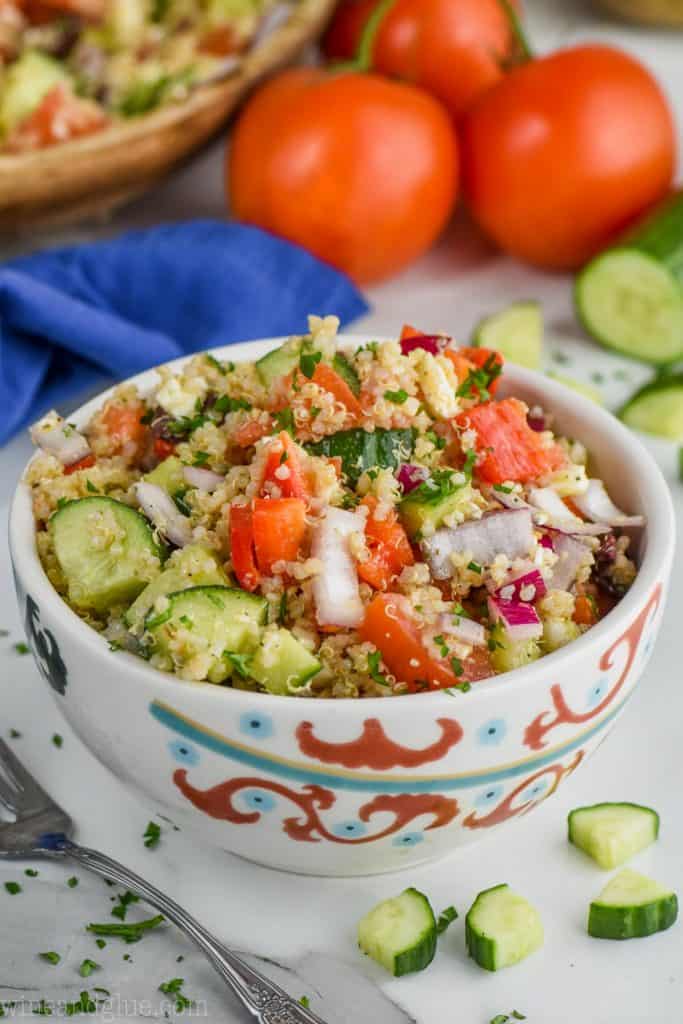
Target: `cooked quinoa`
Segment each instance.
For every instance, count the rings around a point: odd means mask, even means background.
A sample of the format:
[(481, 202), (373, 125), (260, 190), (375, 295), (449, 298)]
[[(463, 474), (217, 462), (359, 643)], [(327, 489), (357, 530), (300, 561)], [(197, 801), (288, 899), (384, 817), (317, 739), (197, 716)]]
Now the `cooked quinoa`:
[(79, 615), (109, 640), (181, 679), (286, 695), (333, 697), (389, 696), (434, 689), (465, 692), (479, 680), (529, 663), (572, 641), (602, 618), (629, 588), (636, 574), (625, 529), (644, 525), (614, 506), (601, 480), (590, 476), (588, 454), (582, 442), (554, 435), (549, 413), (496, 393), (503, 371), (502, 357), (485, 349), (457, 347), (447, 335), (427, 336), (407, 327), (398, 340), (372, 342), (353, 350), (337, 347), (337, 318), (310, 316), (308, 335), (293, 338), (255, 363), (235, 363), (197, 354), (177, 372), (161, 367), (154, 388), (142, 394), (131, 384), (121, 385), (80, 431), (52, 412), (31, 429), (39, 451), (28, 468), (40, 558), (51, 583)]

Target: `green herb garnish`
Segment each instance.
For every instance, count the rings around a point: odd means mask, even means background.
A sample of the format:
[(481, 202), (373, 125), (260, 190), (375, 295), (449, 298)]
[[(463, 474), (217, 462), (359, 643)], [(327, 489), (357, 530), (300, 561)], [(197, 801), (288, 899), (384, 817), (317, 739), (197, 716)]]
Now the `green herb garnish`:
[(167, 622), (171, 617), (171, 609), (169, 608), (154, 616), (153, 616), (145, 621), (145, 630), (153, 630)]
[(155, 848), (159, 843), (161, 836), (161, 829), (160, 825), (153, 821), (150, 821), (147, 826), (143, 836), (144, 845), (149, 849)]
[(225, 414), (238, 411), (250, 411), (252, 407), (251, 403), (244, 399), (234, 398), (227, 395), (223, 395), (216, 400), (211, 408), (210, 412), (216, 412), (220, 414)]
[(198, 451), (194, 453), (193, 460), (193, 466), (200, 467), (206, 465), (210, 457), (210, 453), (205, 451)]
[(296, 426), (293, 412), (291, 408), (286, 408), (275, 413), (274, 418), (276, 423), (277, 429), (286, 431), (294, 438)]
[(367, 662), (368, 673), (374, 681), (380, 685), (385, 686), (389, 685), (386, 678), (380, 671), (379, 668), (381, 661), (381, 655), (379, 651), (375, 650), (368, 655)]
[(249, 660), (249, 656), (244, 654), (240, 654), (236, 652), (224, 651), (222, 656), (225, 658), (232, 664), (238, 674), (242, 678), (249, 678), (248, 666)]
[(61, 955), (54, 951), (50, 951), (46, 952), (42, 952), (38, 954), (41, 959), (48, 963), (52, 965), (58, 965), (61, 960)]
[(173, 996), (175, 1001), (175, 1008), (176, 1012), (180, 1012), (193, 1006), (193, 1001), (186, 997), (182, 992), (182, 988), (184, 984), (184, 979), (180, 978), (175, 978), (159, 984), (159, 991), (167, 995)]
[(86, 488), (89, 493), (98, 494), (99, 492), (98, 488), (89, 480), (91, 479), (86, 479)]
[(299, 998), (298, 1002), (301, 1006), (307, 1009), (310, 1008), (310, 1000), (308, 996), (304, 995)]
[(478, 574), (481, 574), (483, 570), (482, 569), (481, 565), (480, 565), (474, 561), (470, 561), (467, 566), (468, 570)]
[(510, 485), (498, 484), (493, 484), (493, 490), (497, 492), (508, 494), (512, 492), (514, 488)]
[(13, 645), (14, 652), (20, 655), (26, 655), (30, 653), (30, 649), (28, 645), (24, 642), (18, 642)]
[(313, 377), (317, 365), (322, 359), (322, 352), (304, 352), (301, 353), (299, 361), (299, 367), (304, 376), (309, 379)]
[(63, 737), (59, 734), (54, 733), (52, 737), (52, 743), (56, 748), (61, 749), (63, 745)]
[(209, 364), (211, 366), (222, 374), (224, 375), (227, 371), (223, 364), (215, 357), (209, 353), (205, 353), (205, 359)]
[(39, 875), (39, 870), (31, 868), (26, 868), (24, 873), (27, 877), (34, 878)]
[(99, 969), (101, 965), (86, 957), (82, 962), (79, 968), (79, 973), (81, 977), (85, 978), (90, 976), (94, 970)]
[(8, 881), (10, 882), (5, 882), (4, 887), (8, 894), (13, 895), (18, 894), (22, 892), (22, 888), (20, 884), (13, 881)]
[(128, 922), (120, 924), (108, 923), (89, 923), (86, 930), (100, 936), (118, 937), (129, 943), (134, 943), (141, 940), (146, 932), (158, 927), (165, 920), (162, 914), (154, 917), (137, 922)]
[(118, 904), (111, 909), (112, 916), (120, 918), (123, 922), (126, 917), (128, 909), (130, 905), (139, 902), (139, 897), (134, 893), (127, 889), (123, 894), (118, 894), (117, 896)]
[(67, 881), (67, 885), (69, 888), (73, 888), (77, 887), (79, 883), (79, 879), (75, 876), (71, 876)]
[(408, 399), (409, 395), (403, 388), (394, 391), (388, 390), (384, 392), (384, 398), (389, 401), (395, 404), (403, 404)]
[(9, 737), (13, 739), (16, 739), (21, 738), (22, 735), (21, 732), (14, 728), (9, 729)]
[(473, 398), (478, 397), (480, 401), (488, 401), (490, 397), (490, 386), (500, 375), (502, 371), (502, 364), (498, 361), (496, 352), (492, 352), (480, 367), (470, 370), (466, 378), (458, 388), (456, 393), (458, 397)]

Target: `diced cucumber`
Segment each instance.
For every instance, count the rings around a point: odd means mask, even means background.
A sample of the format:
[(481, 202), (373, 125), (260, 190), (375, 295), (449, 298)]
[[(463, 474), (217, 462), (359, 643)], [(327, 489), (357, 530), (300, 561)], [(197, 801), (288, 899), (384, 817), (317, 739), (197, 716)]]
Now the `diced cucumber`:
[(50, 517), (49, 528), (56, 557), (67, 584), (69, 604), (83, 611), (105, 612), (114, 606), (132, 601), (159, 572), (165, 550), (157, 543), (148, 521), (134, 509), (109, 497), (99, 496), (79, 499), (65, 503)]
[(415, 888), (408, 888), (397, 897), (382, 901), (362, 919), (358, 928), (358, 942), (361, 950), (384, 967), (396, 977), (423, 970), (430, 964), (434, 957), (437, 944), (437, 930), (434, 912), (426, 896)]
[(360, 392), (360, 380), (356, 371), (346, 355), (338, 351), (334, 356), (332, 362), (332, 367), (345, 382), (356, 397)]
[(537, 641), (532, 639), (526, 640), (513, 640), (501, 623), (497, 621), (491, 629), (489, 637), (490, 661), (496, 672), (501, 673), (522, 667), (538, 659), (541, 655), (541, 650)]
[(543, 621), (543, 635), (541, 643), (546, 654), (558, 650), (579, 637), (581, 633), (579, 626), (570, 618), (555, 618), (545, 617)]
[(502, 884), (479, 893), (466, 917), (466, 944), (469, 955), (482, 967), (493, 972), (519, 962), (542, 946), (544, 937), (543, 926), (538, 912), (527, 900), (513, 892), (507, 884)]
[(450, 516), (469, 507), (473, 496), (472, 487), (468, 481), (462, 482), (462, 474), (443, 473), (436, 479), (429, 479), (415, 488), (400, 501), (399, 514), (403, 525), (411, 538), (417, 538), (424, 535), (430, 535)]
[(281, 346), (256, 361), (255, 368), (264, 386), (269, 389), (277, 380), (293, 371), (298, 364), (302, 345), (301, 338), (291, 338)]
[(304, 445), (307, 451), (315, 455), (341, 458), (343, 471), (350, 483), (355, 484), (364, 471), (378, 467), (396, 469), (403, 462), (408, 461), (412, 453), (415, 441), (414, 432), (410, 429), (385, 429), (379, 428), (370, 433), (360, 428), (354, 428), (330, 435), (317, 442)]
[(228, 579), (216, 555), (202, 544), (191, 544), (174, 552), (161, 573), (147, 585), (124, 615), (124, 621), (133, 632), (138, 631), (142, 625), (145, 617), (160, 597), (192, 587), (216, 585), (228, 585)]
[(568, 816), (568, 837), (570, 842), (592, 857), (601, 868), (608, 870), (617, 867), (626, 862), (629, 858), (655, 841), (659, 831), (659, 816), (653, 809), (643, 806), (625, 802), (621, 803), (605, 803), (573, 809)]
[(561, 374), (554, 371), (548, 371), (548, 376), (572, 390), (599, 405), (604, 405), (604, 400), (601, 391), (597, 388), (590, 384), (567, 375)]
[(605, 886), (598, 898), (590, 903), (587, 931), (590, 935), (597, 938), (621, 940), (644, 937), (667, 929), (673, 925), (677, 918), (678, 910), (677, 896), (670, 890), (663, 887), (656, 882), (626, 867)]
[(683, 440), (683, 373), (661, 376), (640, 389), (621, 409), (618, 414), (624, 423), (633, 429), (675, 440)]
[(161, 597), (146, 616), (144, 626), (153, 644), (153, 653), (170, 663), (182, 676), (183, 669), (191, 667), (193, 679), (199, 676), (219, 683), (233, 672), (234, 663), (227, 655), (248, 656), (257, 646), (267, 614), (267, 600), (240, 590), (222, 586), (198, 586)]
[(171, 497), (187, 488), (187, 484), (183, 475), (183, 464), (177, 456), (169, 456), (148, 473), (144, 475), (144, 480), (162, 487)]
[(26, 50), (18, 60), (10, 65), (4, 77), (0, 97), (0, 131), (6, 136), (37, 108), (47, 93), (56, 85), (60, 83), (70, 84), (72, 80), (62, 65), (48, 56), (38, 51)]
[(540, 365), (543, 336), (543, 319), (540, 304), (535, 301), (520, 301), (512, 304), (505, 309), (482, 319), (475, 328), (472, 339), (473, 346), (490, 348), (501, 353), (505, 359), (531, 369), (538, 369)]
[(579, 274), (575, 287), (575, 302), (578, 314), (586, 329), (597, 341), (628, 356), (659, 365), (683, 358), (683, 194), (677, 192), (614, 245), (592, 260)]
[(247, 670), (250, 676), (258, 682), (269, 692), (285, 696), (294, 692), (319, 672), (322, 666), (320, 661), (303, 646), (288, 629), (280, 629), (266, 631), (255, 653), (248, 663)]

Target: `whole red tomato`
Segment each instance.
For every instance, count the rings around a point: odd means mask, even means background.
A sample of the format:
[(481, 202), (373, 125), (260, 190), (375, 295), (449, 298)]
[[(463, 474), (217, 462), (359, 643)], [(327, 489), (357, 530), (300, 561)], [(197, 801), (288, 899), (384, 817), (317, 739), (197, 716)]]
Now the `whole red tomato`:
[[(480, 94), (498, 81), (503, 76), (503, 65), (510, 56), (513, 42), (509, 22), (500, 0), (396, 0), (383, 17), (372, 46), (372, 67), (376, 70), (421, 86), (441, 100), (456, 117), (460, 116)], [(323, 40), (323, 50), (330, 59), (349, 59), (356, 53), (362, 33), (370, 15), (383, 0), (343, 0)]]
[(516, 68), (475, 104), (462, 121), (463, 188), (472, 213), (483, 229), (507, 252), (546, 269), (576, 269), (610, 240), (613, 235), (666, 193), (671, 183), (675, 160), (675, 137), (671, 111), (656, 81), (644, 66), (630, 56), (615, 49), (596, 45), (563, 50)]
[(270, 80), (248, 102), (234, 129), (229, 156), (228, 196), (235, 216), (299, 244), (360, 282), (373, 281), (399, 271), (430, 247), (448, 220), (457, 195), (458, 165), (457, 145), (448, 115), (438, 102), (420, 90), (373, 75), (350, 72), (332, 74), (313, 68), (292, 69)]

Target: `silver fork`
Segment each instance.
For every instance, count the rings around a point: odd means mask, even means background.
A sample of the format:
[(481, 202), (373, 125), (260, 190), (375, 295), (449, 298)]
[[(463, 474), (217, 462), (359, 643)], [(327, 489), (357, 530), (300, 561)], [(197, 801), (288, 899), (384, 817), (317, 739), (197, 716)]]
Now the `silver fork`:
[(77, 845), (69, 837), (73, 830), (73, 821), (51, 798), (24, 767), (5, 742), (0, 739), (0, 803), (14, 820), (0, 824), (0, 858), (43, 857), (57, 859), (70, 859), (98, 874), (128, 887), (172, 922), (199, 947), (242, 1005), (259, 1024), (326, 1024), (316, 1014), (291, 997), (281, 988), (253, 969), (239, 956), (224, 946), (185, 910), (155, 887), (116, 861), (94, 850)]

